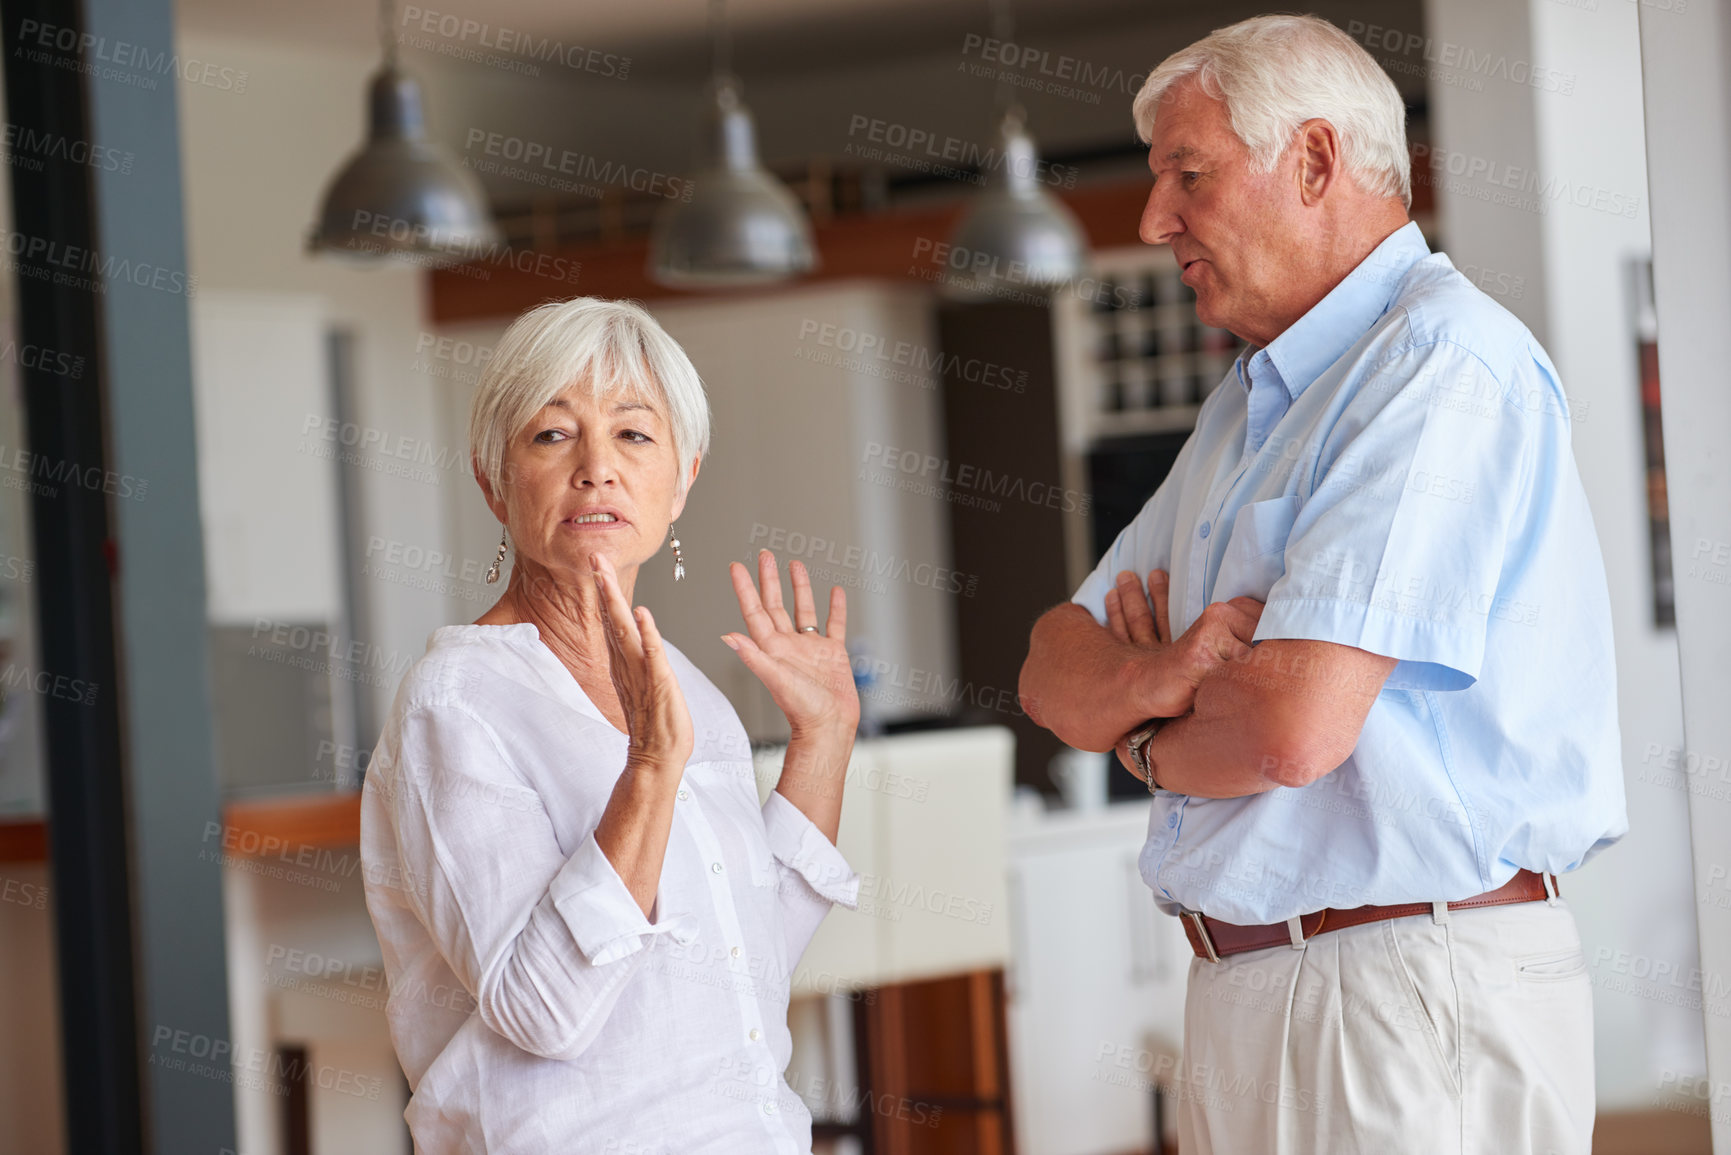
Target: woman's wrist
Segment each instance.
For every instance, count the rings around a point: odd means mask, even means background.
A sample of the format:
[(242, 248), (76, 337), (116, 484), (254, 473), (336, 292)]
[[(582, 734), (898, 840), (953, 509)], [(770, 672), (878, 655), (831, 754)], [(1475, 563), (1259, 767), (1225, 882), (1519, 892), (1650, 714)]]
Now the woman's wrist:
[(677, 781), (682, 775), (686, 759), (680, 759), (673, 755), (653, 750), (631, 749), (627, 755), (626, 768), (639, 775), (645, 775), (657, 780), (670, 780)]

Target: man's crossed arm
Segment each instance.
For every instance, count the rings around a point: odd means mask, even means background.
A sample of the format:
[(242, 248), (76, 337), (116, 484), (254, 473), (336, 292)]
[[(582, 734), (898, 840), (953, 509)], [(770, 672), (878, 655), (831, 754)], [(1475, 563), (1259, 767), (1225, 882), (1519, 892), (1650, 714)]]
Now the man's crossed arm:
[(1368, 712), (1397, 661), (1346, 645), (1308, 640), (1273, 640), (1251, 645), (1263, 604), (1247, 597), (1209, 605), (1185, 633), (1174, 640), (1170, 635), (1167, 574), (1150, 572), (1146, 593), (1138, 576), (1125, 570), (1106, 598), (1108, 626), (1100, 626), (1085, 608), (1067, 603), (1045, 613), (1034, 626), (1019, 686), (1021, 703), (1032, 719), (1078, 749), (1124, 751), (1123, 738), (1149, 718), (1171, 718), (1147, 747), (1159, 787), (1202, 797), (1235, 797), (1313, 782), (1344, 762), (1356, 745)]

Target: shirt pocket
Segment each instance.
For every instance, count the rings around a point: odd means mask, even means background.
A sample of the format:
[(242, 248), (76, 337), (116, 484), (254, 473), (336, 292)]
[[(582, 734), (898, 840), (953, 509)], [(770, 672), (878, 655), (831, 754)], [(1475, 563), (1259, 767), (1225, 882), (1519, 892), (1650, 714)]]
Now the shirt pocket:
[(1265, 602), (1272, 587), (1284, 573), (1284, 553), (1301, 503), (1297, 494), (1250, 504), (1238, 510), (1213, 589), (1212, 601), (1224, 601), (1241, 595)]

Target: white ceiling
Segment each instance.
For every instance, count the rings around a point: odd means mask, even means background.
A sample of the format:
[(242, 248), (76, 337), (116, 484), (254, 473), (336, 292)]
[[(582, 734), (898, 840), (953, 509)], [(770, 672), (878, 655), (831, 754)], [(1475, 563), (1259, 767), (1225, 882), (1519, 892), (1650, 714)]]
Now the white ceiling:
[[(755, 72), (802, 71), (828, 61), (845, 62), (958, 46), (967, 32), (985, 33), (991, 28), (990, 0), (731, 0), (727, 8), (738, 64)], [(492, 31), (507, 29), (633, 57), (632, 72), (676, 72), (700, 66), (708, 59), (708, 0), (423, 0), (412, 7), (398, 0), (393, 25), (401, 30), (413, 26), (409, 10), (476, 21)], [(371, 48), (377, 45), (378, 7), (359, 0), (177, 0), (177, 18), (185, 31), (268, 41)], [(1165, 13), (1206, 11), (1208, 0), (1012, 0), (1018, 32), (1027, 37), (1073, 32), (1092, 26), (1138, 22)]]

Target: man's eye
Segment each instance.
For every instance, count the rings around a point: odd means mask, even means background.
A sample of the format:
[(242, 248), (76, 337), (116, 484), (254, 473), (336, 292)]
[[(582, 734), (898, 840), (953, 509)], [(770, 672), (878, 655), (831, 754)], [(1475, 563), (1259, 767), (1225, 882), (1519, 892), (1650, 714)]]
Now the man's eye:
[(1187, 171), (1182, 173), (1182, 179), (1186, 185), (1194, 185), (1199, 178), (1201, 174), (1195, 171)]

